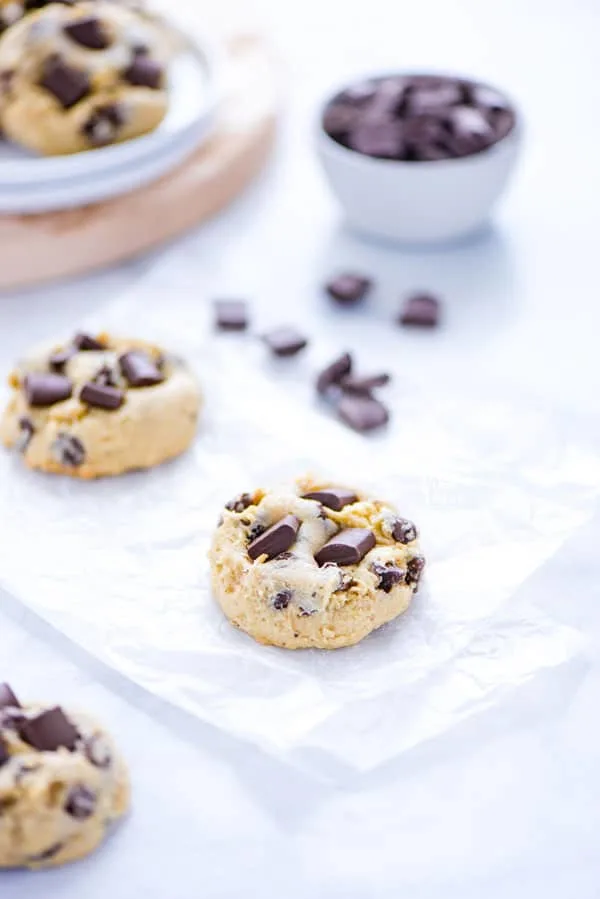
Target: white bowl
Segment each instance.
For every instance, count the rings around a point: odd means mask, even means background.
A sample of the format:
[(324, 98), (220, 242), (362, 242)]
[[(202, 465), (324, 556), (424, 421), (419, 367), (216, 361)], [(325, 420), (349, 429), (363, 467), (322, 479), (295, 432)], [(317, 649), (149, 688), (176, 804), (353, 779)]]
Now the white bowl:
[[(487, 149), (475, 154), (455, 159), (420, 162), (391, 160), (371, 157), (345, 147), (327, 134), (322, 127), (323, 112), (334, 96), (347, 87), (347, 83), (332, 93), (320, 111), (317, 137), (318, 153), (330, 185), (341, 204), (351, 227), (366, 234), (398, 242), (427, 244), (455, 240), (479, 229), (488, 219), (494, 205), (503, 192), (516, 161), (521, 142), (521, 126), (520, 115), (513, 102), (507, 98), (516, 114), (516, 124), (506, 136)], [(395, 72), (394, 75), (411, 75), (415, 73)], [(364, 79), (383, 77), (379, 74)]]

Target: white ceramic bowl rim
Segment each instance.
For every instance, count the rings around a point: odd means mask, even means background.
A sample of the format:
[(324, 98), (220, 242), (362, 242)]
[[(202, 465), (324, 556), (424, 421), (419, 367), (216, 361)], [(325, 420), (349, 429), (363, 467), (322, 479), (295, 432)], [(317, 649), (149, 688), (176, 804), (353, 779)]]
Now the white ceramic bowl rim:
[[(484, 80), (450, 71), (433, 69), (426, 71), (402, 70), (370, 72), (339, 84), (328, 92), (328, 97), (320, 106), (318, 114), (317, 129), (322, 138), (327, 144), (331, 152), (337, 152), (348, 160), (356, 160), (357, 164), (396, 167), (407, 167), (411, 168), (453, 166), (471, 164), (479, 158), (483, 160), (495, 152), (507, 141), (521, 135), (522, 129), (522, 118), (518, 105), (508, 92)], [(416, 160), (410, 161), (371, 156), (345, 146), (330, 135), (323, 126), (324, 113), (335, 98), (346, 89), (355, 84), (395, 77), (422, 77), (425, 76), (450, 78), (467, 82), (491, 89), (505, 98), (515, 117), (514, 125), (504, 137), (478, 152), (459, 157), (436, 160)]]

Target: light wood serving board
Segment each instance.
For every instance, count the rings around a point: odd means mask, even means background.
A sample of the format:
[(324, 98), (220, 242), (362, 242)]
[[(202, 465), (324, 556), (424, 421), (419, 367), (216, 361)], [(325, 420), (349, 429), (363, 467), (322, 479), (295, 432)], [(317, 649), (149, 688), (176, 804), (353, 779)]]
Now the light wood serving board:
[(264, 166), (274, 140), (279, 99), (277, 67), (266, 41), (250, 33), (227, 37), (226, 91), (216, 130), (211, 139), (178, 168), (152, 184), (112, 200), (80, 208), (37, 215), (0, 215), (0, 291), (84, 273), (133, 257), (161, 244), (215, 214), (240, 194)]

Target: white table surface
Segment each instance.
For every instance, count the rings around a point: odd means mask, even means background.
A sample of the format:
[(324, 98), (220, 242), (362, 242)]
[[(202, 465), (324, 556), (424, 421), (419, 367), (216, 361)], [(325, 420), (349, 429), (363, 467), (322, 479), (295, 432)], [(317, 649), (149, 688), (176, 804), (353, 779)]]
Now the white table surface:
[[(597, 162), (600, 143), (600, 7), (595, 0), (422, 0), (414, 4), (377, 0), (306, 0), (301, 5), (262, 0), (262, 12), (290, 66), (290, 107), (273, 166), (233, 209), (167, 251), (178, 253), (189, 285), (197, 279), (217, 292), (240, 291), (252, 297), (259, 317), (269, 323), (286, 303), (290, 319), (301, 322), (303, 304), (323, 304), (315, 287), (323, 273), (348, 263), (377, 273), (383, 287), (367, 316), (334, 321), (341, 338), (373, 355), (393, 352), (392, 336), (381, 326), (405, 289), (422, 286), (440, 290), (447, 299), (447, 326), (432, 339), (403, 342), (404, 364), (462, 388), (472, 378), (521, 383), (525, 391), (593, 416), (599, 413), (598, 342), (600, 319), (597, 284), (600, 181)], [(4, 599), (0, 616), (1, 679), (9, 679), (21, 695), (44, 696), (95, 710), (115, 732), (133, 766), (135, 813), (104, 850), (88, 861), (58, 872), (0, 874), (0, 894), (15, 899), (24, 897), (188, 899), (195, 897), (342, 897), (352, 899), (406, 896), (422, 899), (531, 897), (595, 899), (599, 896), (600, 744), (597, 708), (600, 668), (592, 663), (566, 707), (529, 718), (509, 732), (487, 732), (483, 718), (421, 753), (368, 775), (347, 792), (315, 782), (205, 727), (186, 731), (168, 709), (85, 658), (12, 600)], [(527, 150), (515, 184), (493, 227), (477, 241), (440, 251), (405, 252), (357, 241), (340, 226), (337, 210), (324, 189), (310, 149), (310, 114), (324, 84), (359, 70), (415, 66), (464, 70), (503, 84), (520, 100), (528, 122)], [(75, 283), (3, 297), (0, 302), (0, 361), (4, 367), (26, 345), (49, 334), (66, 332), (118, 291), (149, 274), (157, 255)], [(596, 564), (600, 515), (522, 588), (523, 594), (589, 635), (592, 659), (598, 657), (600, 590)]]

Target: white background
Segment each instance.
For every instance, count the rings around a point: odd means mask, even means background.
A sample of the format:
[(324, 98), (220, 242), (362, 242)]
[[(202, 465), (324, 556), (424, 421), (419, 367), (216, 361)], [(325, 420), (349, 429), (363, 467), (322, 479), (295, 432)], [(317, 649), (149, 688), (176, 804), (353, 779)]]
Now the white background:
[[(323, 325), (366, 356), (385, 355), (434, 387), (436, 378), (465, 391), (470, 381), (518, 384), (544, 402), (593, 414), (600, 412), (598, 275), (600, 106), (600, 6), (596, 0), (445, 0), (287, 3), (262, 0), (262, 13), (286, 61), (289, 103), (278, 151), (269, 171), (236, 206), (206, 228), (166, 251), (180, 254), (183, 287), (192, 303), (204, 303), (206, 291), (239, 291), (252, 297), (259, 321), (302, 321), (303, 308), (324, 305), (316, 286), (328, 270), (349, 263), (377, 273), (381, 286), (368, 311), (353, 318), (323, 316)], [(0, 891), (11, 899), (63, 896), (68, 899), (228, 897), (415, 897), (419, 899), (533, 897), (595, 899), (599, 895), (600, 751), (597, 705), (600, 678), (595, 667), (581, 673), (581, 683), (567, 706), (516, 721), (510, 732), (480, 720), (422, 753), (351, 784), (349, 791), (306, 780), (253, 750), (206, 728), (187, 732), (171, 712), (85, 659), (7, 598), (0, 622), (2, 673), (23, 696), (42, 696), (93, 709), (111, 725), (133, 766), (135, 813), (116, 837), (95, 858), (60, 872), (0, 875)], [(475, 241), (451, 249), (409, 253), (357, 241), (344, 231), (319, 176), (311, 149), (311, 123), (316, 103), (329, 82), (361, 70), (414, 66), (469, 71), (506, 87), (520, 102), (528, 128), (523, 164), (492, 229)], [(76, 283), (2, 298), (0, 306), (0, 361), (3, 367), (30, 341), (68, 331), (122, 288), (150, 275), (157, 256)], [(596, 658), (600, 626), (597, 556), (600, 519), (575, 538), (523, 588), (523, 593), (586, 633)], [(440, 334), (405, 339), (383, 326), (405, 290), (416, 287), (436, 288), (446, 297), (446, 324)]]

